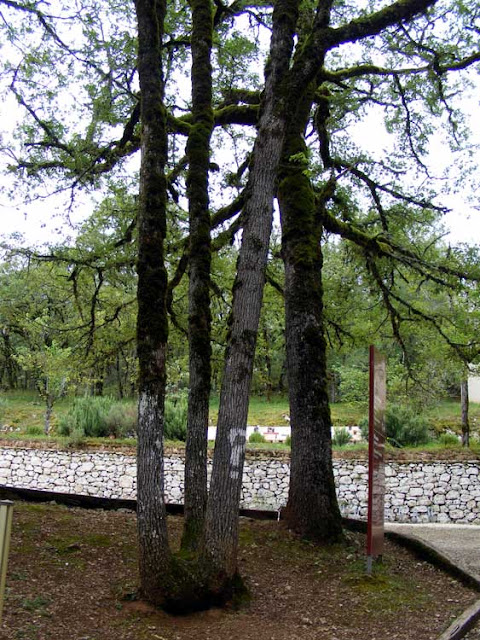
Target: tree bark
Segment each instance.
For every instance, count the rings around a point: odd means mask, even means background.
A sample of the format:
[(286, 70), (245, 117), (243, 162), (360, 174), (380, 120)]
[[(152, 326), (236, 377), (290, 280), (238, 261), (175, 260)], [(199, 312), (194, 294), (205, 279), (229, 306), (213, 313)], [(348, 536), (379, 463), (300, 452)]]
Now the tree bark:
[(259, 124), (247, 189), (248, 194), (244, 209), (244, 225), (234, 289), (230, 330), (226, 353), (217, 427), (217, 435), (207, 512), (205, 540), (202, 551), (203, 560), (210, 573), (210, 589), (227, 594), (235, 588), (237, 574), (238, 516), (245, 449), (245, 440), (249, 395), (260, 312), (263, 293), (277, 172), (285, 133), (285, 106), (282, 85), (287, 73), (293, 48), (293, 38), (298, 12), (298, 0), (279, 0), (274, 7), (270, 59)]
[(54, 398), (51, 395), (47, 393), (45, 397), (46, 407), (45, 413), (44, 428), (44, 434), (48, 436), (50, 432), (51, 424), (51, 418), (53, 411)]
[(461, 410), (462, 432), (462, 445), (468, 448), (470, 437), (469, 412), (469, 404), (468, 381), (468, 377), (461, 381)]
[(137, 483), (140, 586), (143, 596), (154, 604), (163, 604), (165, 583), (163, 574), (168, 572), (171, 554), (169, 550), (164, 499), (163, 438), (168, 326), (166, 307), (167, 281), (163, 249), (166, 227), (166, 191), (165, 168), (167, 156), (166, 118), (163, 104), (164, 90), (161, 50), (166, 5), (164, 0), (136, 0), (138, 28), (138, 69), (141, 97), (142, 149), (141, 160), (138, 235), (138, 288), (137, 349), (139, 364), (139, 389), (137, 467)]
[(15, 362), (13, 358), (13, 352), (10, 339), (10, 335), (7, 328), (2, 329), (3, 347), (3, 352), (5, 361), (4, 368), (5, 373), (6, 371), (7, 383), (7, 390), (13, 390), (16, 386), (17, 381), (16, 378), (16, 367)]
[(118, 351), (116, 357), (115, 369), (117, 381), (118, 397), (120, 400), (124, 398), (124, 392), (122, 376), (122, 370), (120, 360), (120, 354)]
[(329, 407), (326, 362), (326, 343), (324, 333), (322, 270), (323, 260), (321, 246), (322, 226), (316, 215), (315, 195), (306, 171), (308, 164), (304, 132), (312, 102), (312, 88), (299, 103), (296, 114), (289, 126), (280, 173), (278, 194), (282, 226), (282, 251), (285, 267), (285, 308), (287, 360), (291, 434), (291, 458), (289, 496), (284, 515), (289, 526), (304, 537), (321, 542), (338, 542), (342, 537), (341, 517), (336, 496), (331, 453), (331, 420)]
[(182, 544), (183, 549), (197, 550), (203, 532), (207, 495), (207, 461), (209, 402), (211, 383), (211, 322), (210, 299), (211, 243), (208, 188), (208, 176), (210, 156), (210, 140), (214, 122), (212, 104), (212, 71), (211, 60), (213, 13), (210, 0), (191, 0), (192, 18), (191, 50), (192, 58), (192, 109), (193, 123), (189, 136), (186, 150), (189, 166), (187, 177), (187, 192), (189, 203), (190, 236), (189, 263), (189, 394), (185, 468), (185, 514)]

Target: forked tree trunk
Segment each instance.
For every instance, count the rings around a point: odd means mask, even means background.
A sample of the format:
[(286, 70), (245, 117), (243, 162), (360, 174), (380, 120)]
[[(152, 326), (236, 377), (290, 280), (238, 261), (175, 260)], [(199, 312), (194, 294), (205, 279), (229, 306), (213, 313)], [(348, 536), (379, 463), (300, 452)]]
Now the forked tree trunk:
[(168, 327), (166, 308), (167, 276), (164, 262), (163, 247), (166, 230), (166, 183), (164, 170), (167, 158), (166, 120), (163, 102), (164, 93), (161, 51), (163, 28), (166, 6), (164, 0), (136, 0), (138, 27), (138, 69), (141, 97), (142, 149), (138, 221), (138, 291), (137, 349), (139, 365), (138, 441), (137, 450), (137, 483), (140, 586), (143, 596), (154, 604), (163, 604), (171, 555), (169, 550), (164, 499), (163, 437), (164, 425), (164, 405), (166, 374), (166, 354)]
[(208, 175), (210, 159), (210, 140), (213, 127), (211, 49), (212, 45), (213, 13), (210, 0), (190, 0), (192, 15), (191, 51), (192, 57), (192, 109), (193, 121), (186, 148), (189, 165), (187, 177), (187, 192), (189, 203), (190, 236), (189, 259), (189, 393), (185, 469), (185, 517), (182, 544), (183, 549), (197, 550), (203, 532), (207, 495), (207, 459), (209, 403), (211, 380), (211, 327), (210, 294), (211, 245), (208, 187)]
[(230, 332), (226, 354), (217, 428), (217, 434), (206, 522), (206, 531), (203, 549), (203, 562), (210, 576), (210, 590), (227, 596), (235, 589), (237, 573), (238, 517), (245, 450), (245, 439), (249, 396), (256, 342), (265, 278), (265, 272), (271, 228), (276, 179), (285, 131), (284, 95), (281, 87), (287, 73), (293, 47), (293, 38), (298, 12), (298, 0), (278, 0), (274, 8), (269, 70), (266, 82), (258, 131), (247, 189), (248, 197), (243, 211), (244, 221), (242, 240), (234, 286)]

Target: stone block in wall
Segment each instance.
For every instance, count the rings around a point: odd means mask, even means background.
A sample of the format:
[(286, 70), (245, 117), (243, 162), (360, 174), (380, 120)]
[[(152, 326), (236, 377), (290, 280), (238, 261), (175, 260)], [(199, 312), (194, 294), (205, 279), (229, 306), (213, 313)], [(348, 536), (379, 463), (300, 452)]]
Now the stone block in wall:
[(359, 475), (365, 474), (368, 473), (368, 468), (364, 465), (355, 465), (353, 468), (353, 473), (358, 476)]
[(79, 471), (83, 473), (87, 473), (93, 470), (95, 465), (94, 464), (92, 461), (88, 461), (81, 464), (79, 468)]
[(463, 475), (463, 464), (462, 466), (458, 465), (452, 465), (451, 472), (452, 475), (455, 476), (459, 476)]
[(455, 490), (451, 490), (446, 493), (446, 499), (449, 500), (455, 500), (459, 498), (460, 496), (459, 492)]
[(411, 487), (408, 493), (408, 496), (411, 497), (418, 497), (423, 496), (423, 489), (419, 487)]

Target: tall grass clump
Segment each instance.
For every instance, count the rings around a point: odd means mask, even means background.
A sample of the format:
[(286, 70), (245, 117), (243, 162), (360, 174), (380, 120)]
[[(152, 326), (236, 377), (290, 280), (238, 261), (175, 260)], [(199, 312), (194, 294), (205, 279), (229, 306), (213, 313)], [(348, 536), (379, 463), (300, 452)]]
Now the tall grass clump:
[(106, 424), (109, 435), (118, 438), (135, 437), (137, 430), (137, 407), (134, 405), (127, 405), (123, 403), (114, 403), (110, 409), (106, 418)]
[(458, 446), (460, 443), (459, 439), (456, 434), (448, 432), (439, 435), (437, 439), (438, 443), (446, 447), (451, 446)]
[(257, 444), (266, 443), (266, 439), (265, 439), (264, 435), (259, 432), (254, 432), (250, 434), (248, 442), (250, 443)]
[(335, 428), (332, 439), (332, 445), (338, 447), (342, 447), (350, 443), (351, 443), (352, 439), (351, 435), (346, 428)]

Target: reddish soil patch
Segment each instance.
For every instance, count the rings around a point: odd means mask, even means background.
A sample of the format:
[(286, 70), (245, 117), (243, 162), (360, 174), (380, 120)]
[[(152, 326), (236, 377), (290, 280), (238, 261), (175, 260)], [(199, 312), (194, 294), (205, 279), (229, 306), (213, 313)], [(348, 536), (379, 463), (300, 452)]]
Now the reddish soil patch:
[[(128, 512), (92, 511), (51, 505), (16, 503), (3, 623), (0, 630), (3, 640), (188, 640), (354, 640), (359, 639), (434, 640), (451, 621), (477, 598), (478, 594), (430, 565), (417, 559), (407, 551), (387, 541), (383, 567), (371, 578), (364, 575), (364, 538), (359, 534), (348, 534), (348, 545), (322, 549), (301, 541), (285, 529), (282, 523), (242, 519), (241, 531), (240, 568), (252, 593), (251, 601), (238, 609), (212, 610), (185, 617), (170, 616), (141, 602), (125, 600), (125, 594), (134, 593), (137, 585), (136, 515)], [(178, 540), (182, 524), (181, 517), (170, 518), (172, 540)]]

